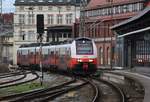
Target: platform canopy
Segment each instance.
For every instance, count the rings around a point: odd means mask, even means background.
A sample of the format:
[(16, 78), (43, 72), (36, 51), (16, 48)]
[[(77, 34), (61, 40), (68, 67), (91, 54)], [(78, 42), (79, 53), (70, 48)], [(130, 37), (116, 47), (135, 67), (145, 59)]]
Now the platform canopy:
[(148, 31), (150, 30), (150, 22), (149, 24), (150, 20), (150, 7), (148, 7), (142, 11), (137, 15), (129, 19), (122, 22), (111, 27), (111, 29), (115, 31), (118, 35), (118, 37), (123, 37), (131, 35), (136, 34), (143, 32)]

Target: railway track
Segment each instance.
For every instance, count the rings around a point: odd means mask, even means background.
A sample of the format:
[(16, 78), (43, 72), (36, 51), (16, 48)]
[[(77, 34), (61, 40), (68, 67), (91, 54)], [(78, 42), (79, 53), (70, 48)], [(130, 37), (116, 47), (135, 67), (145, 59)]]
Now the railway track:
[[(14, 77), (20, 76), (21, 76), (21, 77), (6, 81), (0, 83), (0, 88), (4, 88), (12, 86), (19, 85), (25, 83), (30, 82), (39, 78), (38, 74), (33, 72), (29, 72), (28, 70), (28, 72), (14, 73), (9, 75), (8, 73), (5, 77), (4, 75), (3, 78), (5, 78), (5, 81), (8, 77), (12, 77), (16, 76)], [(33, 74), (35, 77), (32, 78), (28, 80), (29, 79), (25, 79), (29, 74)]]
[(104, 72), (105, 80), (107, 80), (117, 84), (123, 92), (124, 93), (126, 102), (143, 102), (144, 96), (144, 89), (141, 83), (137, 80), (132, 78), (133, 77), (125, 76), (123, 75), (118, 73), (112, 72), (106, 72), (105, 74)]
[[(118, 80), (115, 76), (113, 80), (112, 79), (112, 75), (111, 78), (105, 78), (99, 77), (101, 78), (91, 77), (86, 78), (80, 77), (76, 77), (72, 80), (61, 84), (53, 87), (44, 88), (33, 90), (31, 90), (27, 92), (19, 93), (6, 96), (0, 97), (0, 101), (4, 101), (19, 102), (23, 101), (24, 102), (31, 102), (35, 101), (42, 102), (54, 101), (57, 97), (57, 99), (62, 96), (65, 96), (69, 92), (75, 91), (76, 92), (80, 91), (81, 88), (83, 88), (83, 86), (90, 86), (92, 89), (92, 94), (89, 99), (89, 97), (88, 96), (89, 101), (87, 102), (142, 102), (141, 100), (143, 97), (142, 95), (141, 97), (140, 91), (143, 95), (142, 91), (143, 93), (140, 83), (136, 82), (137, 83), (133, 82), (133, 79), (129, 78), (125, 78), (125, 79), (121, 77), (122, 78), (118, 79), (123, 81), (117, 83), (116, 80)], [(8, 73), (3, 74), (9, 77), (14, 76), (15, 76), (15, 73), (8, 74)], [(20, 84), (20, 83), (14, 83), (16, 84), (6, 85), (6, 87), (7, 87)], [(29, 79), (28, 81), (22, 82), (21, 83), (21, 84), (24, 83), (29, 82)], [(136, 101), (136, 98), (141, 99), (139, 100), (141, 101)], [(30, 72), (26, 72), (26, 74), (28, 73)], [(17, 74), (19, 74), (20, 73), (16, 73)], [(4, 76), (2, 75), (0, 75), (0, 76)], [(133, 90), (132, 91), (132, 92), (129, 91)], [(37, 73), (32, 73), (35, 74)], [(33, 80), (35, 80), (34, 78)], [(1, 85), (0, 87), (1, 89)], [(87, 88), (86, 90), (88, 90)], [(82, 102), (82, 100), (80, 101)], [(21, 72), (20, 74), (21, 75)], [(112, 80), (109, 80), (110, 79)], [(81, 82), (78, 82), (79, 81)]]
[(68, 85), (69, 85), (76, 82), (76, 80), (74, 79), (72, 80), (59, 85), (52, 87), (51, 87), (44, 89), (35, 90), (28, 92), (17, 94), (7, 96), (3, 97), (2, 96), (0, 100), (11, 100), (13, 102), (17, 102), (24, 101), (28, 102), (31, 101), (36, 100), (38, 99), (39, 101), (50, 100), (57, 96), (58, 96), (74, 88), (75, 87), (68, 87)]
[(78, 79), (74, 79), (68, 82), (66, 82), (62, 84), (56, 86), (43, 89), (40, 89), (27, 92), (21, 93), (5, 96), (0, 98), (0, 101), (4, 101), (19, 102), (23, 101), (26, 102), (35, 101), (42, 102), (54, 100), (56, 98), (69, 92), (75, 90), (73, 91), (77, 91), (81, 88), (86, 85), (90, 85), (93, 89), (94, 93), (93, 97), (90, 102), (98, 102), (99, 92), (99, 90), (97, 86), (89, 80), (85, 78), (76, 78)]
[(13, 76), (17, 76), (18, 74), (22, 74), (22, 72), (18, 71), (20, 72), (13, 72), (0, 74), (0, 79), (3, 78), (12, 77)]
[(83, 79), (86, 80), (92, 87), (94, 92), (93, 95), (94, 93), (92, 100), (89, 102), (98, 102), (99, 100), (100, 93), (98, 85), (97, 85), (94, 83), (93, 82), (91, 79)]
[(92, 76), (93, 82), (97, 83), (97, 84), (99, 87), (100, 92), (99, 101), (94, 101), (97, 102), (125, 102), (125, 96), (122, 90), (115, 84), (109, 81), (107, 81), (97, 78), (93, 77)]

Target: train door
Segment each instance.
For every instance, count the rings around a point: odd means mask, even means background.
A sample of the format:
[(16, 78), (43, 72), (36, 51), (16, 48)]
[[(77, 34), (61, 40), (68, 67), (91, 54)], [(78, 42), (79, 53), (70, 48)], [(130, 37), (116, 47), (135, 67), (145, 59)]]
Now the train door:
[(58, 62), (59, 66), (58, 67), (62, 69), (60, 70), (66, 70), (67, 66), (67, 62), (66, 58), (67, 54), (66, 56), (67, 48), (65, 47), (60, 47), (59, 50), (59, 58)]
[(54, 68), (55, 66), (55, 47), (50, 47), (49, 52), (49, 63), (50, 67)]
[(42, 51), (43, 49), (42, 54), (43, 58), (42, 56), (42, 61), (43, 67), (46, 67), (47, 69), (48, 65), (48, 47), (43, 47)]
[(34, 65), (35, 63), (35, 48), (30, 48), (29, 51), (29, 63), (30, 65)]

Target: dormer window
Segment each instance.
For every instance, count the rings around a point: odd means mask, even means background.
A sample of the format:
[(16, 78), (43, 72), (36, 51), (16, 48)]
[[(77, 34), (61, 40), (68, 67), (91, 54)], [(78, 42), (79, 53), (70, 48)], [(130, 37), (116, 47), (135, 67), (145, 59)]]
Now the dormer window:
[(53, 0), (48, 0), (48, 2), (53, 2)]
[(34, 2), (34, 0), (29, 0), (29, 2)]
[(58, 2), (63, 2), (63, 0), (58, 0)]
[(38, 2), (45, 2), (42, 0), (38, 0)]
[(24, 2), (24, 0), (20, 0), (20, 2)]

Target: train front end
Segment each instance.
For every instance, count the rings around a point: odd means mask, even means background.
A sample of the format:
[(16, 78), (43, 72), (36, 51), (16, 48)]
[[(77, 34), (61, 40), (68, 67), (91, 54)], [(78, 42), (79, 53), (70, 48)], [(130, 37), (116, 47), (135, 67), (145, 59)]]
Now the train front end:
[(71, 53), (72, 52), (71, 56), (72, 58), (72, 63), (71, 61), (72, 66), (71, 67), (73, 71), (74, 72), (78, 74), (92, 74), (96, 72), (97, 68), (97, 51), (96, 46), (93, 40), (92, 40), (88, 38), (79, 38), (75, 40), (73, 44), (76, 46), (72, 46), (71, 51), (72, 49)]

